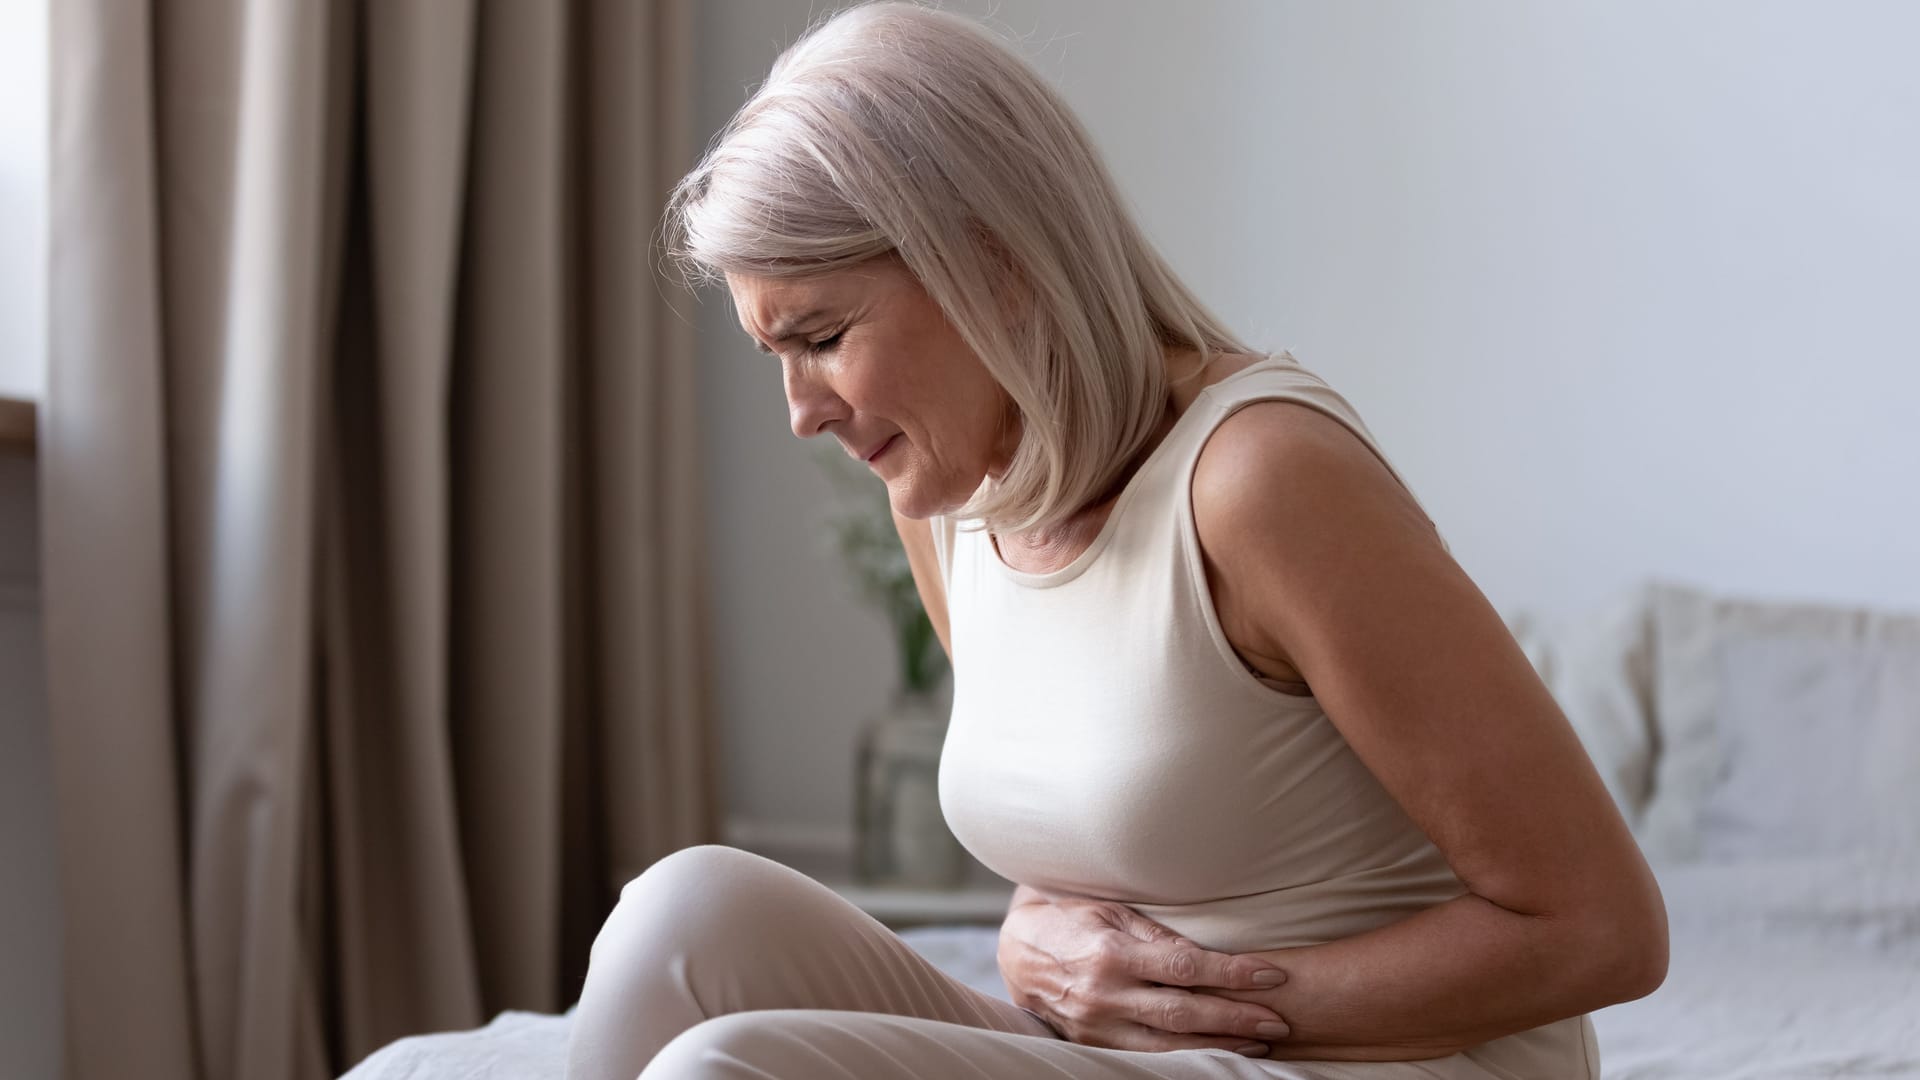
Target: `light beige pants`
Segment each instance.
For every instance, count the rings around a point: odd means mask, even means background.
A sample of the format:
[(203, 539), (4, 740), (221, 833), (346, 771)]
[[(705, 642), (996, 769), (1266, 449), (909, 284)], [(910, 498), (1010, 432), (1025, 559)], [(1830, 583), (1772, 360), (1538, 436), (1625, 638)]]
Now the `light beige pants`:
[(1375, 1063), (1289, 1062), (1248, 1058), (1226, 1050), (1126, 1051), (1085, 1046), (1057, 1038), (1033, 1015), (946, 976), (878, 921), (821, 884), (772, 860), (728, 846), (704, 844), (667, 855), (629, 883), (593, 945), (588, 974), (571, 1024), (567, 1080), (910, 1080), (1067, 1080), (1228, 1080), (1387, 1080), (1483, 1078), (1496, 1075), (1459, 1055), (1431, 1061)]

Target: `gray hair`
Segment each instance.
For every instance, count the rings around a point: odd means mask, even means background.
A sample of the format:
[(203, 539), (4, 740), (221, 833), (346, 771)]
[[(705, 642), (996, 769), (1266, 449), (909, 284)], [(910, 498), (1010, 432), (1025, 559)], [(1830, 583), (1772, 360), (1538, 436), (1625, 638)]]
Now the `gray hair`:
[(1165, 349), (1197, 349), (1203, 365), (1216, 352), (1251, 352), (1178, 279), (1135, 225), (1087, 132), (1051, 87), (998, 37), (968, 18), (917, 3), (883, 0), (847, 8), (817, 24), (778, 57), (771, 72), (669, 197), (663, 226), (669, 252), (689, 282), (720, 283), (726, 274), (801, 276), (839, 270), (894, 251), (1009, 397), (1022, 434), (1005, 473), (983, 484), (954, 515), (1007, 534), (1054, 526), (1107, 493), (1159, 426), (1170, 385)]

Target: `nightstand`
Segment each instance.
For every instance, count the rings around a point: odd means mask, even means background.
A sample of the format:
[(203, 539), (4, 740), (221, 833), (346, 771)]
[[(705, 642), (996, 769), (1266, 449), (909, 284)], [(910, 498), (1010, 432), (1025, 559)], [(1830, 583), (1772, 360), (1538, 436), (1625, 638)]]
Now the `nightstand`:
[(864, 911), (892, 929), (934, 924), (974, 924), (999, 926), (1012, 899), (1013, 886), (976, 884), (950, 889), (869, 886), (849, 881), (832, 880), (823, 883)]

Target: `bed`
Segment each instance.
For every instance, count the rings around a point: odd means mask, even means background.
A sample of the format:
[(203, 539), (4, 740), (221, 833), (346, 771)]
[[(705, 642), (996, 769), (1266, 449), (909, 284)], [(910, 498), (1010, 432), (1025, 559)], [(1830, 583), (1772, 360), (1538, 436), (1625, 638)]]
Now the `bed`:
[[(1686, 584), (1650, 582), (1625, 591), (1578, 619), (1549, 624), (1522, 611), (1508, 617), (1517, 637), (1566, 711), (1648, 854), (1668, 904), (1671, 954), (1668, 978), (1653, 995), (1594, 1013), (1607, 1080), (1781, 1080), (1824, 1077), (1920, 1077), (1920, 616), (1853, 607), (1720, 596)], [(376, 1051), (345, 1075), (352, 1080), (562, 1079), (569, 1017), (509, 1011), (475, 1030), (412, 1036)], [(986, 926), (929, 926), (903, 930), (901, 936), (941, 969), (988, 994), (1006, 996), (995, 966), (996, 929)]]

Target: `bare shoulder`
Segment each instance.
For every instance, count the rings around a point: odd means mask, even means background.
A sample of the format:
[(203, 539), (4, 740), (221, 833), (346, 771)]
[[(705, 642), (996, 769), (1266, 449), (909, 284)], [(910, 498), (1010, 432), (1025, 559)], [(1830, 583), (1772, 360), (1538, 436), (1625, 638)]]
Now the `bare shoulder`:
[(1194, 467), (1190, 498), (1199, 552), (1223, 631), (1244, 660), (1270, 677), (1292, 681), (1304, 675), (1294, 629), (1283, 615), (1319, 603), (1355, 604), (1358, 597), (1315, 595), (1308, 585), (1332, 582), (1341, 564), (1433, 556), (1451, 562), (1424, 511), (1369, 447), (1342, 422), (1311, 406), (1283, 399), (1249, 402), (1219, 423), (1204, 444)]
[(1439, 546), (1438, 535), (1414, 498), (1362, 439), (1341, 421), (1309, 405), (1278, 399), (1247, 403), (1218, 424), (1201, 449), (1193, 471), (1192, 498), (1196, 528), (1209, 555), (1229, 560), (1238, 547), (1307, 529), (1333, 528), (1366, 520), (1362, 511), (1385, 514), (1384, 520), (1399, 520)]

